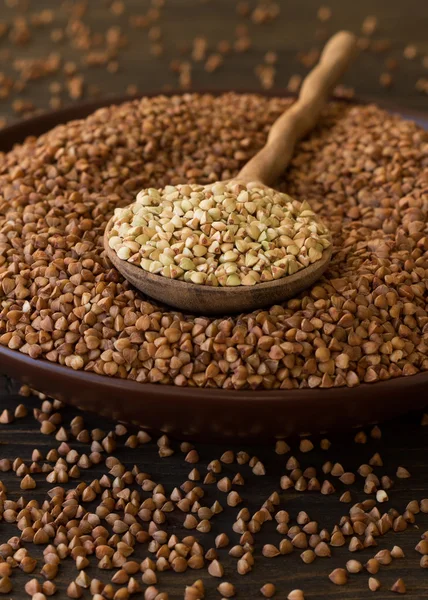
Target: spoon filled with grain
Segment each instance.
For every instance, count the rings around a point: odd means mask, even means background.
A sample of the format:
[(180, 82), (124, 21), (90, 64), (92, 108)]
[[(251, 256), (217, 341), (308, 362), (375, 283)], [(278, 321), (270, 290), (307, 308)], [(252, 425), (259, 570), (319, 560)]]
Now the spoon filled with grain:
[(280, 303), (311, 286), (327, 268), (332, 254), (331, 234), (306, 201), (300, 202), (272, 187), (288, 165), (297, 142), (311, 131), (316, 124), (330, 92), (345, 71), (355, 52), (356, 39), (353, 34), (343, 31), (333, 36), (326, 45), (316, 66), (304, 80), (297, 101), (282, 114), (272, 126), (265, 145), (241, 170), (234, 180), (216, 182), (208, 185), (182, 184), (158, 189), (150, 188), (139, 191), (135, 203), (116, 210), (106, 228), (104, 242), (107, 255), (115, 267), (129, 282), (146, 295), (184, 311), (216, 314), (246, 311)]

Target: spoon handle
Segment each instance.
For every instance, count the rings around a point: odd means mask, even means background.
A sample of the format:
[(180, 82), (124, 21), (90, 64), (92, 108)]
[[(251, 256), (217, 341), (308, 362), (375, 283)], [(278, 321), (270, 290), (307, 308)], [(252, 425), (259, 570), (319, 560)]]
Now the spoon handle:
[(356, 51), (356, 35), (346, 31), (339, 31), (327, 43), (315, 68), (304, 79), (297, 101), (278, 118), (271, 128), (265, 145), (241, 170), (236, 179), (247, 183), (256, 181), (269, 186), (275, 182), (288, 165), (293, 153), (296, 142), (307, 134), (316, 124), (330, 92), (337, 83), (347, 68)]

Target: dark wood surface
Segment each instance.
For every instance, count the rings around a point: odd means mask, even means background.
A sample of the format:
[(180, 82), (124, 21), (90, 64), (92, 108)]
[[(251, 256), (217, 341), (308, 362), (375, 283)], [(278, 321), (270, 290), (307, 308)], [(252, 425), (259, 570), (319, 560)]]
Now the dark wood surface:
[[(361, 35), (361, 25), (368, 14), (377, 16), (377, 29), (371, 37), (371, 41), (388, 42), (389, 49), (382, 51), (364, 51), (343, 82), (354, 87), (360, 97), (379, 98), (394, 105), (415, 110), (425, 110), (428, 104), (427, 95), (416, 90), (415, 85), (419, 79), (428, 77), (427, 63), (422, 61), (428, 54), (428, 4), (423, 0), (361, 0), (357, 2), (334, 0), (323, 3), (319, 0), (279, 0), (280, 14), (274, 21), (257, 25), (248, 17), (239, 17), (236, 13), (237, 0), (167, 0), (160, 12), (160, 19), (152, 24), (160, 27), (163, 55), (154, 58), (150, 53), (152, 43), (148, 39), (148, 29), (136, 29), (129, 26), (131, 15), (146, 15), (151, 5), (149, 0), (124, 0), (124, 13), (116, 17), (109, 9), (113, 0), (65, 0), (0, 0), (0, 21), (10, 24), (18, 14), (30, 21), (31, 14), (54, 8), (54, 22), (32, 29), (30, 41), (25, 46), (13, 45), (5, 34), (0, 40), (0, 71), (16, 80), (19, 76), (14, 64), (15, 59), (47, 57), (51, 52), (59, 53), (62, 62), (56, 74), (26, 83), (24, 91), (12, 91), (8, 99), (0, 101), (0, 113), (10, 120), (17, 117), (10, 108), (11, 99), (30, 99), (37, 109), (49, 109), (49, 85), (53, 80), (68, 81), (63, 72), (64, 62), (76, 62), (77, 72), (84, 76), (84, 95), (121, 95), (132, 83), (140, 93), (179, 87), (178, 75), (170, 69), (173, 58), (192, 63), (192, 89), (262, 89), (254, 69), (262, 64), (265, 53), (273, 49), (278, 55), (273, 89), (285, 89), (292, 74), (305, 74), (308, 70), (299, 62), (298, 53), (322, 48), (323, 40), (342, 27)], [(92, 35), (106, 32), (112, 27), (119, 27), (125, 43), (117, 52), (118, 73), (109, 73), (105, 67), (87, 67), (84, 63), (88, 50), (76, 48), (73, 35), (56, 44), (50, 40), (51, 29), (64, 28), (70, 15), (70, 6), (85, 4), (88, 8), (81, 20)], [(207, 55), (215, 51), (218, 40), (235, 41), (237, 25), (247, 25), (252, 44), (248, 52), (227, 54), (223, 65), (213, 73), (206, 73), (203, 62), (192, 62), (189, 53), (194, 38), (204, 36), (208, 43)], [(322, 5), (331, 7), (332, 17), (324, 23), (317, 20), (317, 10)], [(409, 44), (415, 46), (418, 54), (414, 60), (405, 59), (402, 52)], [(393, 83), (388, 89), (379, 84), (380, 74), (391, 72)], [(63, 105), (72, 102), (65, 88), (60, 94)], [(396, 59), (398, 68), (389, 71), (386, 64), (387, 59)], [(104, 50), (106, 46), (103, 37), (94, 50)], [(247, 2), (252, 9), (258, 4), (254, 0)], [(18, 8), (8, 8), (7, 4), (17, 4)]]
[[(315, 466), (322, 482), (321, 466), (328, 460), (341, 462), (345, 470), (356, 471), (359, 465), (368, 462), (375, 452), (380, 453), (385, 466), (374, 468), (377, 475), (389, 475), (394, 481), (394, 487), (388, 491), (389, 502), (378, 506), (382, 513), (394, 507), (402, 514), (409, 500), (428, 498), (428, 427), (422, 427), (420, 414), (413, 414), (381, 425), (382, 439), (371, 439), (369, 430), (367, 444), (356, 444), (353, 440), (355, 431), (329, 436), (332, 446), (326, 451), (319, 449), (319, 439), (312, 438), (316, 449), (304, 454), (299, 451), (298, 444), (290, 442), (291, 452), (284, 456), (275, 454), (273, 445), (232, 446), (196, 444), (201, 461), (196, 465), (187, 464), (177, 442), (171, 442), (176, 454), (160, 459), (155, 441), (136, 449), (124, 447), (126, 436), (118, 438), (118, 446), (114, 454), (129, 470), (135, 465), (152, 475), (153, 480), (164, 485), (167, 494), (183, 483), (194, 466), (205, 476), (207, 464), (227, 450), (244, 450), (258, 457), (265, 464), (266, 476), (255, 476), (248, 465), (223, 465), (222, 475), (232, 478), (238, 471), (244, 477), (245, 486), (233, 486), (244, 499), (239, 507), (231, 508), (226, 505), (226, 494), (219, 491), (215, 485), (203, 485), (205, 495), (201, 503), (210, 507), (216, 498), (226, 509), (212, 520), (212, 531), (208, 534), (196, 534), (206, 550), (213, 546), (214, 536), (226, 531), (231, 541), (230, 546), (219, 551), (219, 557), (225, 569), (224, 580), (235, 583), (238, 598), (260, 598), (259, 588), (266, 582), (274, 582), (277, 588), (277, 598), (284, 600), (292, 589), (299, 588), (304, 590), (306, 598), (317, 600), (328, 598), (358, 600), (373, 596), (367, 587), (368, 573), (352, 575), (346, 587), (334, 586), (327, 576), (335, 567), (343, 567), (350, 558), (365, 562), (379, 550), (398, 544), (407, 556), (382, 569), (377, 576), (383, 585), (376, 598), (387, 599), (397, 597), (389, 589), (398, 577), (402, 577), (407, 585), (409, 598), (418, 599), (427, 598), (428, 572), (419, 567), (420, 556), (414, 549), (422, 533), (428, 529), (428, 514), (417, 514), (416, 523), (401, 533), (390, 532), (378, 541), (378, 547), (351, 554), (346, 547), (332, 549), (332, 558), (318, 558), (311, 565), (303, 565), (297, 550), (291, 555), (268, 559), (260, 555), (264, 543), (278, 544), (282, 537), (275, 530), (275, 521), (267, 524), (255, 538), (255, 566), (251, 573), (241, 577), (236, 571), (236, 560), (226, 554), (232, 545), (238, 543), (240, 536), (232, 531), (231, 526), (240, 508), (247, 507), (253, 514), (274, 490), (280, 492), (280, 508), (288, 511), (294, 524), (298, 512), (304, 511), (323, 528), (331, 529), (347, 513), (351, 505), (338, 502), (340, 495), (347, 489), (351, 490), (353, 503), (371, 498), (362, 492), (363, 478), (358, 475), (355, 485), (345, 486), (334, 477), (328, 477), (336, 487), (336, 493), (330, 496), (307, 492), (300, 493), (293, 490), (282, 492), (279, 485), (280, 476), (286, 473), (285, 462), (293, 454), (304, 468)], [(31, 408), (40, 407), (40, 400), (18, 397), (15, 385), (3, 379), (1, 383), (1, 407), (13, 410), (20, 401), (29, 408), (29, 416), (7, 425), (0, 425), (0, 458), (15, 459), (18, 455), (29, 466), (33, 448), (38, 448), (44, 456), (51, 449), (60, 446), (54, 437), (40, 434), (40, 425), (31, 414)], [(159, 574), (159, 591), (167, 591), (173, 600), (182, 598), (185, 586), (200, 578), (205, 582), (208, 599), (219, 597), (216, 587), (220, 581), (209, 576), (205, 571), (188, 571), (182, 574), (167, 572)], [(16, 499), (23, 494), (25, 498), (43, 501), (52, 485), (46, 482), (44, 474), (36, 474), (37, 489), (25, 492), (19, 490), (20, 479), (13, 472), (1, 473), (1, 480), (7, 488), (9, 499)], [(116, 424), (88, 413), (83, 413), (67, 407), (61, 411), (64, 427), (70, 434), (69, 421), (78, 414), (82, 415), (87, 429), (100, 428), (109, 433)], [(78, 573), (71, 558), (66, 560), (56, 581), (60, 598), (65, 597), (66, 586)], [(192, 533), (182, 528), (184, 514), (175, 511), (168, 514), (166, 531), (182, 536)], [(81, 479), (65, 485), (71, 490), (80, 481), (90, 482), (109, 472), (103, 463), (82, 472)], [(14, 586), (13, 599), (26, 598), (23, 587), (30, 576), (15, 568), (12, 579)], [(0, 528), (0, 542), (6, 541), (10, 536), (19, 534), (16, 526), (2, 522)], [(114, 571), (100, 571), (94, 567), (88, 570), (88, 574), (108, 583)], [(68, 444), (80, 453), (90, 453), (90, 445), (77, 442), (71, 435)], [(140, 560), (149, 555), (146, 545), (139, 545), (131, 558)], [(399, 480), (395, 475), (398, 465), (410, 470), (411, 478)], [(30, 554), (41, 559), (43, 547), (27, 544)], [(36, 575), (43, 564), (40, 560)]]
[[(233, 0), (167, 0), (159, 22), (163, 36), (164, 56), (152, 58), (146, 30), (133, 30), (128, 26), (130, 14), (145, 14), (150, 2), (126, 0), (124, 13), (116, 18), (109, 10), (109, 2), (91, 0), (83, 20), (95, 33), (117, 25), (128, 38), (128, 45), (118, 52), (119, 70), (117, 74), (107, 73), (104, 67), (90, 69), (81, 65), (83, 53), (67, 41), (55, 45), (49, 39), (49, 30), (66, 25), (67, 12), (58, 1), (33, 0), (26, 17), (45, 8), (55, 9), (54, 22), (33, 31), (31, 43), (25, 46), (14, 46), (4, 37), (0, 42), (0, 50), (11, 49), (2, 55), (0, 69), (8, 76), (18, 78), (13, 62), (16, 58), (45, 56), (51, 51), (61, 51), (63, 60), (74, 61), (85, 78), (85, 98), (96, 92), (91, 86), (96, 86), (100, 95), (124, 93), (129, 84), (135, 84), (140, 93), (177, 87), (178, 77), (168, 67), (183, 43), (201, 35), (206, 36), (212, 48), (219, 39), (233, 40), (237, 23), (248, 23), (253, 45), (247, 53), (227, 55), (224, 65), (212, 74), (206, 73), (201, 62), (192, 66), (192, 89), (262, 89), (254, 71), (268, 49), (279, 53), (274, 90), (283, 88), (293, 73), (306, 73), (296, 58), (297, 51), (320, 47), (322, 43), (315, 38), (316, 31), (322, 29), (329, 34), (342, 27), (359, 32), (362, 21), (368, 14), (377, 14), (379, 27), (373, 39), (390, 39), (392, 48), (386, 53), (364, 52), (345, 81), (361, 96), (376, 98), (407, 109), (423, 111), (427, 108), (427, 96), (415, 90), (415, 81), (428, 75), (421, 58), (428, 53), (428, 4), (422, 0), (361, 0), (357, 2), (331, 1), (332, 18), (322, 25), (315, 16), (320, 3), (313, 0), (280, 2), (281, 14), (273, 23), (255, 25), (247, 18), (237, 18)], [(389, 502), (380, 506), (382, 512), (392, 507), (402, 512), (409, 501), (428, 497), (428, 427), (420, 426), (421, 414), (416, 414), (381, 424), (382, 440), (370, 439), (364, 446), (353, 442), (354, 432), (330, 437), (333, 446), (326, 452), (317, 448), (308, 454), (300, 454), (297, 443), (291, 450), (304, 467), (320, 467), (327, 460), (340, 462), (346, 470), (354, 470), (378, 451), (385, 465), (375, 470), (378, 475), (388, 474), (396, 483), (389, 493)], [(353, 557), (365, 562), (377, 549), (369, 549), (352, 556), (345, 547), (334, 549), (332, 558), (318, 559), (310, 565), (303, 565), (298, 553), (267, 560), (260, 555), (265, 542), (279, 543), (280, 537), (269, 522), (256, 537), (254, 571), (243, 577), (236, 573), (235, 561), (228, 557), (226, 549), (218, 551), (226, 571), (224, 579), (237, 585), (237, 598), (261, 598), (259, 589), (267, 580), (276, 584), (278, 599), (285, 599), (290, 590), (301, 587), (309, 599), (333, 598), (355, 600), (373, 596), (367, 586), (368, 573), (351, 576), (349, 586), (335, 587), (328, 579), (329, 572)], [(391, 548), (396, 543), (404, 549), (406, 558), (384, 567), (378, 575), (383, 588), (374, 596), (381, 599), (397, 597), (388, 589), (399, 576), (404, 578), (410, 599), (428, 598), (428, 571), (419, 568), (420, 557), (414, 549), (422, 533), (428, 529), (428, 514), (419, 514), (415, 523), (402, 533), (389, 533), (379, 541), (378, 549)], [(38, 448), (43, 454), (60, 444), (51, 436), (41, 435), (38, 423), (31, 414), (32, 408), (40, 406), (40, 400), (17, 397), (17, 385), (2, 377), (0, 381), (0, 405), (13, 411), (22, 400), (29, 409), (29, 416), (8, 425), (0, 425), (0, 458), (22, 458), (29, 466), (33, 449)], [(185, 481), (191, 468), (175, 442), (176, 454), (160, 459), (154, 442), (135, 450), (123, 447), (125, 437), (118, 439), (118, 449), (114, 453), (129, 469), (135, 464), (165, 486), (167, 493)], [(224, 465), (223, 472), (230, 476), (239, 471), (245, 477), (245, 487), (237, 487), (250, 511), (256, 510), (274, 490), (280, 491), (279, 478), (285, 471), (286, 456), (276, 456), (272, 446), (255, 445), (241, 449), (259, 457), (266, 466), (266, 476), (254, 476), (248, 466)], [(338, 491), (330, 496), (290, 491), (281, 493), (281, 506), (295, 519), (299, 511), (304, 510), (323, 527), (332, 528), (350, 507), (338, 501), (344, 486), (331, 477)], [(206, 584), (207, 598), (220, 598), (215, 589), (219, 582), (203, 571), (188, 571), (184, 574), (160, 573), (158, 588), (174, 600), (183, 597), (184, 586), (201, 577)], [(10, 121), (17, 118), (9, 104), (15, 98), (30, 99), (39, 110), (49, 107), (49, 84), (55, 79), (66, 80), (60, 73), (27, 84), (22, 92), (14, 92), (0, 104), (0, 113)], [(9, 498), (16, 499), (22, 495), (43, 501), (50, 487), (43, 475), (35, 475), (38, 488), (23, 493), (19, 488), (20, 478), (11, 471), (0, 474)], [(206, 550), (213, 545), (213, 537), (224, 530), (235, 544), (239, 537), (230, 530), (239, 508), (228, 508), (214, 519), (211, 534), (198, 534)], [(200, 463), (196, 466), (204, 477), (208, 463), (229, 447), (198, 444)], [(73, 561), (67, 560), (59, 571), (57, 597), (65, 597), (66, 586), (77, 574)], [(387, 57), (397, 58), (398, 66), (392, 73), (394, 84), (386, 90), (378, 83)], [(18, 600), (25, 598), (24, 583), (31, 577), (15, 569), (12, 579), (15, 589), (7, 596)], [(86, 428), (102, 427), (107, 433), (116, 425), (91, 414), (83, 414)], [(0, 6), (0, 20), (10, 23), (23, 8), (22, 2), (14, 9), (2, 0)], [(169, 513), (165, 529), (184, 536), (182, 525), (183, 514)], [(103, 464), (82, 472), (81, 481), (91, 482), (109, 471)], [(210, 505), (216, 497), (225, 505), (225, 495), (207, 484), (203, 503)], [(16, 526), (1, 521), (0, 526), (0, 543), (19, 533)], [(353, 501), (364, 501), (362, 478), (350, 487)], [(415, 60), (403, 59), (403, 49), (410, 43), (415, 44), (420, 54)], [(113, 572), (90, 568), (87, 573), (108, 583)], [(64, 426), (68, 431), (70, 420), (79, 412), (66, 407), (62, 412)], [(411, 479), (396, 479), (395, 474), (398, 464), (411, 472)], [(80, 452), (89, 452), (89, 446), (70, 438), (69, 444)], [(41, 558), (43, 547), (28, 545), (31, 555)], [(147, 556), (147, 546), (137, 548), (135, 555), (140, 558)], [(65, 91), (60, 95), (64, 104), (72, 102)], [(71, 482), (65, 487), (72, 488), (78, 482)]]

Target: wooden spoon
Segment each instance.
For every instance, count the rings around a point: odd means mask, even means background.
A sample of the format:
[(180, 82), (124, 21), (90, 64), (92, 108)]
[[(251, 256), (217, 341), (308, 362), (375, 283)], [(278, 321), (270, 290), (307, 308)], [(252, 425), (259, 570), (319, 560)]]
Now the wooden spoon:
[[(104, 237), (104, 246), (109, 259), (120, 273), (139, 290), (151, 297), (184, 311), (208, 314), (235, 313), (278, 304), (311, 286), (327, 268), (332, 254), (331, 246), (324, 251), (321, 259), (294, 274), (272, 281), (251, 286), (223, 287), (215, 287), (190, 283), (165, 277), (147, 272), (140, 267), (119, 258), (114, 250), (108, 244), (109, 233), (113, 225), (113, 218), (107, 225)], [(355, 52), (357, 38), (349, 32), (341, 31), (333, 36), (326, 45), (321, 55), (319, 63), (308, 75), (303, 82), (297, 101), (278, 118), (271, 128), (266, 144), (242, 169), (234, 180), (263, 187), (272, 186), (288, 165), (294, 151), (295, 144), (315, 126), (320, 114), (326, 103), (330, 92), (345, 71)]]

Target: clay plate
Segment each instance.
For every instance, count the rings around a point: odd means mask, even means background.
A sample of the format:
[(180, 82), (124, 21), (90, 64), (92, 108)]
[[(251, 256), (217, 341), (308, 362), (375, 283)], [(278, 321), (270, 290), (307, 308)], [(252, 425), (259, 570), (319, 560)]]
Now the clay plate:
[[(335, 388), (326, 390), (242, 391), (190, 388), (139, 383), (74, 370), (43, 360), (34, 360), (23, 354), (0, 346), (0, 371), (47, 394), (83, 409), (97, 412), (101, 415), (136, 424), (177, 437), (206, 441), (224, 439), (232, 441), (264, 440), (299, 433), (313, 433), (362, 425), (394, 416), (409, 410), (422, 408), (427, 404), (428, 372), (371, 384), (363, 384), (355, 388)], [(6, 151), (29, 135), (39, 135), (60, 123), (85, 117), (99, 107), (128, 100), (129, 96), (79, 105), (19, 122), (0, 131), (0, 151)], [(397, 110), (404, 117), (413, 119), (428, 129), (428, 115), (412, 114)]]

